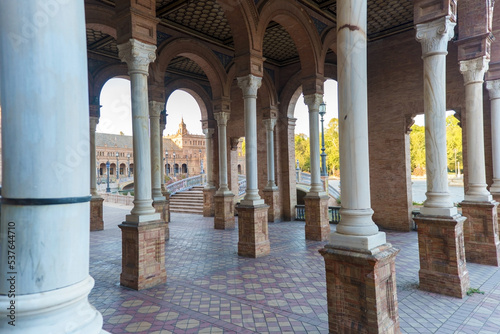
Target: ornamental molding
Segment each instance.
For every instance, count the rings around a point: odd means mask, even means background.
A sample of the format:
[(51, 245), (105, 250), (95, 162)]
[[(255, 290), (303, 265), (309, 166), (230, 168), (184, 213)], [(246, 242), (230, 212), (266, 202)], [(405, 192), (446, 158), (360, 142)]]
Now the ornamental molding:
[(500, 79), (496, 79), (498, 80), (494, 80), (488, 81), (486, 83), (486, 87), (489, 93), (490, 99), (490, 100), (499, 99), (500, 99)]
[(316, 93), (314, 94), (304, 95), (304, 103), (308, 106), (309, 112), (319, 112), (319, 106), (323, 101), (323, 94)]
[(122, 62), (126, 62), (128, 66), (129, 70), (129, 74), (140, 73), (148, 75), (148, 68), (150, 63), (155, 61), (156, 57), (156, 46), (154, 45), (144, 43), (139, 41), (135, 39), (130, 39), (128, 42), (118, 45), (119, 56)]
[(448, 42), (454, 37), (454, 28), (456, 23), (451, 21), (450, 16), (446, 16), (433, 21), (416, 25), (416, 40), (421, 43), (423, 58), (434, 55), (446, 55)]
[(460, 72), (464, 77), (464, 84), (467, 85), (474, 83), (482, 83), (484, 78), (485, 72), (488, 71), (489, 65), (489, 60), (485, 57), (480, 57), (474, 59), (459, 61), (460, 68)]
[(257, 91), (261, 86), (262, 82), (262, 78), (250, 74), (250, 75), (243, 77), (238, 77), (237, 79), (238, 85), (243, 91), (243, 97), (246, 98), (256, 98), (257, 96)]

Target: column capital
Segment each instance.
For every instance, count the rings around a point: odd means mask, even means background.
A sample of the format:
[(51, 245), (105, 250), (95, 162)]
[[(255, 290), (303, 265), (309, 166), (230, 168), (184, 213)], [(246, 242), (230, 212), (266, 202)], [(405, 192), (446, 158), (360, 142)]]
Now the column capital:
[(214, 113), (214, 118), (216, 119), (218, 126), (227, 126), (227, 121), (228, 121), (230, 117), (230, 113), (226, 112), (217, 112), (219, 113)]
[(249, 74), (249, 75), (242, 77), (238, 77), (237, 79), (238, 85), (243, 91), (243, 97), (246, 98), (252, 97), (255, 98), (257, 97), (257, 91), (260, 87), (262, 82), (262, 78)]
[(161, 113), (164, 109), (165, 104), (161, 102), (155, 101), (150, 101), (149, 104), (149, 114), (150, 118), (154, 117), (159, 118)]
[(148, 68), (150, 63), (155, 61), (156, 57), (156, 46), (154, 45), (144, 43), (139, 41), (135, 39), (130, 39), (128, 42), (118, 45), (119, 56), (122, 62), (126, 62), (129, 70), (129, 74), (140, 73), (148, 75)]
[(433, 21), (416, 25), (416, 40), (421, 43), (423, 58), (434, 55), (447, 55), (447, 45), (454, 35), (454, 28), (456, 23), (451, 21), (451, 16), (445, 16)]
[(264, 119), (263, 122), (265, 126), (266, 130), (267, 131), (269, 132), (274, 131), (274, 128), (276, 124), (277, 120), (278, 119), (272, 118), (268, 119)]
[(304, 103), (308, 106), (309, 110), (309, 112), (314, 111), (319, 111), (319, 106), (323, 101), (323, 94), (316, 93), (314, 94), (304, 95)]
[(215, 131), (213, 128), (204, 128), (203, 131), (204, 135), (205, 133), (205, 138), (208, 139), (212, 139), (212, 137)]
[(485, 57), (480, 57), (473, 59), (467, 60), (463, 60), (459, 62), (461, 74), (464, 76), (464, 85), (467, 85), (475, 83), (482, 83), (483, 81), (485, 72), (488, 70), (489, 59)]
[(230, 148), (232, 151), (236, 151), (238, 147), (238, 145), (240, 141), (240, 137), (230, 137)]
[(100, 116), (100, 111), (101, 105), (97, 104), (89, 104), (89, 116), (91, 117), (95, 117), (99, 118)]
[(295, 118), (289, 117), (288, 120), (288, 125), (289, 129), (294, 129), (296, 125), (297, 118)]
[(99, 117), (91, 116), (89, 118), (90, 131), (94, 132), (95, 133), (97, 125), (99, 122)]
[(500, 79), (496, 79), (498, 80), (494, 80), (486, 81), (486, 87), (489, 93), (490, 99), (491, 100), (500, 99)]

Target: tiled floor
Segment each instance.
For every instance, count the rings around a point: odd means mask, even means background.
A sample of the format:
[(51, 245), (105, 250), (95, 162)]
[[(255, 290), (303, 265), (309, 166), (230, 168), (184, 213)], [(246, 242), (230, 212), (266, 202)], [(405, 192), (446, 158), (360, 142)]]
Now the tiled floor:
[[(104, 315), (104, 329), (114, 334), (125, 333), (149, 333), (156, 334), (179, 333), (328, 333), (324, 261), (318, 251), (326, 243), (304, 241), (304, 222), (288, 222), (269, 224), (271, 255), (258, 259), (241, 258), (237, 254), (237, 230), (223, 231), (213, 229), (213, 220), (196, 215), (173, 214), (170, 226), (170, 239), (166, 244), (167, 284), (139, 292), (119, 286), (119, 277), (121, 270), (121, 232), (117, 226), (131, 209), (111, 203), (104, 205), (105, 230), (91, 233), (90, 271), (97, 283), (90, 295), (90, 301)], [(400, 324), (402, 333), (500, 333), (500, 272), (499, 268), (467, 263), (472, 287), (485, 292), (459, 299), (418, 291), (418, 249), (416, 232), (404, 233), (388, 232), (388, 241), (401, 250), (397, 258), (397, 278)]]

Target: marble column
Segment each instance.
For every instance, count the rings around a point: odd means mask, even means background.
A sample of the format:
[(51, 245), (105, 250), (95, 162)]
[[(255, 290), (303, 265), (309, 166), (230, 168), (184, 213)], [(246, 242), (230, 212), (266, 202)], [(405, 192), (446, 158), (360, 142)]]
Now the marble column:
[(500, 79), (488, 81), (486, 83), (486, 87), (489, 93), (491, 114), (491, 133), (492, 149), (493, 171), (493, 183), (490, 188), (490, 192), (496, 201), (500, 201)]
[(306, 215), (305, 236), (306, 240), (327, 241), (330, 234), (330, 228), (328, 216), (328, 194), (324, 191), (322, 182), (320, 176), (320, 155), (319, 140), (320, 136), (319, 129), (319, 106), (323, 99), (323, 94), (311, 94), (304, 96), (304, 102), (308, 107), (309, 114), (310, 146), (311, 185), (311, 188), (304, 198)]
[(214, 129), (210, 128), (204, 128), (203, 131), (205, 135), (206, 159), (206, 167), (205, 167), (207, 179), (207, 183), (204, 188), (203, 192), (204, 196), (203, 213), (203, 217), (212, 217), (215, 215), (214, 204), (214, 197), (216, 190), (214, 183), (213, 174), (213, 139)]
[[(379, 231), (373, 221), (370, 197), (368, 139), (367, 82), (367, 0), (346, 0), (337, 2), (337, 38), (339, 122), (342, 199), (341, 221), (337, 227), (337, 231), (331, 234), (329, 243), (320, 251), (325, 259), (328, 304), (329, 308), (329, 328), (331, 333), (351, 332), (353, 328), (369, 328), (372, 333), (399, 333), (399, 327), (395, 270), (395, 260), (398, 250), (386, 242), (385, 234)], [(316, 157), (319, 164), (319, 150)]]
[(498, 225), (497, 210), (498, 202), (492, 200), (492, 196), (487, 189), (486, 179), (484, 143), (483, 110), (483, 77), (488, 68), (489, 60), (485, 56), (473, 59), (460, 61), (460, 70), (464, 77), (466, 109), (466, 122), (468, 187), (464, 200), (461, 204), (463, 216), (468, 217), (464, 227), (464, 236), (466, 260), (470, 262), (496, 266), (500, 265), (500, 243), (498, 235)]
[(214, 118), (216, 119), (218, 127), (218, 140), (219, 148), (218, 146), (219, 160), (219, 187), (214, 196), (214, 207), (215, 211), (214, 224), (214, 229), (234, 229), (235, 225), (234, 210), (233, 200), (234, 194), (229, 190), (228, 185), (227, 153), (227, 142), (226, 127), (230, 116), (229, 112), (219, 112), (214, 114)]
[(102, 333), (103, 317), (89, 302), (88, 297), (95, 281), (89, 274), (90, 162), (89, 114), (84, 5), (83, 1), (66, 1), (63, 5), (56, 2), (48, 15), (39, 1), (0, 1), (0, 88), (2, 115), (3, 166), (0, 239), (0, 332), (13, 334), (64, 333)]
[[(428, 22), (416, 25), (416, 38), (422, 47), (422, 57), (424, 65), (424, 96), (426, 161), (427, 183), (427, 198), (421, 211), (421, 215), (415, 219), (418, 225), (420, 264), (419, 276), (421, 289), (432, 292), (445, 294), (457, 297), (464, 297), (469, 285), (469, 278), (465, 260), (463, 226), (465, 218), (458, 214), (451, 200), (448, 189), (446, 140), (446, 64), (447, 46), (454, 34), (454, 24), (449, 15)], [(443, 263), (442, 258), (448, 259)]]
[[(148, 89), (147, 80), (149, 63), (155, 60), (156, 56), (155, 52), (156, 46), (144, 43), (131, 38), (128, 42), (118, 45), (119, 56), (128, 66), (131, 84), (132, 118), (134, 165), (134, 207), (126, 217), (126, 221), (119, 225), (122, 231), (122, 272), (120, 278), (120, 284), (138, 290), (151, 287), (166, 282), (164, 238), (165, 224), (152, 205), (151, 166), (148, 115)], [(150, 252), (151, 247), (154, 251)]]
[(160, 152), (161, 156), (160, 160), (161, 170), (161, 190), (162, 194), (165, 199), (165, 203), (164, 210), (166, 211), (163, 218), (167, 225), (165, 231), (165, 240), (169, 240), (169, 229), (168, 224), (171, 220), (170, 210), (169, 205), (170, 198), (170, 194), (166, 187), (165, 174), (166, 176), (165, 164), (163, 163), (163, 159), (165, 152), (163, 144), (163, 133), (166, 127), (167, 117), (166, 110), (162, 110), (160, 117)]
[[(103, 217), (103, 203), (104, 199), (98, 195), (97, 190), (97, 183), (96, 156), (96, 146), (95, 139), (96, 127), (99, 122), (99, 117), (97, 116), (89, 116), (90, 130), (90, 190), (92, 198), (90, 204), (90, 231), (96, 231), (104, 229)], [(94, 109), (97, 109), (97, 115), (99, 111), (100, 105), (90, 105), (91, 114), (96, 114)]]
[(263, 195), (265, 203), (269, 206), (268, 213), (268, 222), (276, 222), (280, 220), (281, 216), (281, 209), (279, 201), (279, 190), (276, 185), (275, 178), (275, 164), (274, 133), (274, 129), (277, 121), (275, 118), (263, 119), (264, 126), (266, 130), (267, 138), (267, 177), (268, 181), (266, 186), (263, 190)]

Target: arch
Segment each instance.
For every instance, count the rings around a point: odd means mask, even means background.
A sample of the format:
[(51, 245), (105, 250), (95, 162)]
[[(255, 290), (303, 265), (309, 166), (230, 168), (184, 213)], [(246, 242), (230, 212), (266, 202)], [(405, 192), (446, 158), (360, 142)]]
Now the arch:
[(85, 17), (86, 27), (91, 29), (98, 30), (111, 36), (117, 39), (117, 34), (116, 23), (115, 19), (116, 15), (114, 8), (108, 8), (105, 6), (100, 5), (96, 5), (85, 3)]
[(228, 96), (228, 90), (225, 84), (226, 82), (226, 72), (216, 55), (204, 44), (196, 40), (189, 38), (179, 38), (172, 41), (166, 41), (160, 49), (158, 55), (156, 62), (157, 64), (154, 69), (157, 73), (154, 75), (163, 77), (168, 65), (173, 58), (179, 56), (187, 57), (197, 63), (203, 70), (208, 78), (211, 86), (213, 98), (219, 98), (223, 96)]
[(117, 64), (112, 64), (103, 68), (97, 72), (93, 76), (93, 84), (92, 91), (94, 92), (94, 96), (100, 96), (102, 89), (108, 80), (115, 78), (124, 78), (129, 80), (128, 69), (126, 63), (115, 63)]
[(201, 112), (201, 119), (204, 120), (213, 119), (213, 110), (211, 98), (207, 92), (200, 85), (189, 79), (182, 78), (169, 82), (165, 87), (165, 93), (166, 99), (165, 103), (167, 103), (170, 96), (175, 90), (181, 90), (186, 92), (190, 94), (195, 100), (197, 102)]

